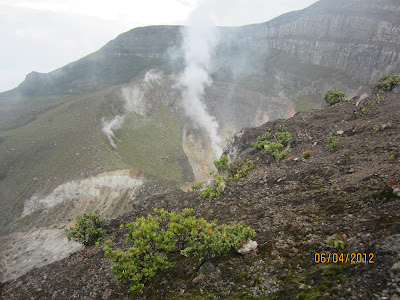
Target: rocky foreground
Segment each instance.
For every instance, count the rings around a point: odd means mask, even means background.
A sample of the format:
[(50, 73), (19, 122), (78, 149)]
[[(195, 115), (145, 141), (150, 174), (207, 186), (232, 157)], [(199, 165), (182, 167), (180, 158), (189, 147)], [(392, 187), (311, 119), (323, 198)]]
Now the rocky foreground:
[[(115, 241), (117, 246), (124, 243), (124, 234), (119, 226), (152, 212), (155, 207), (177, 212), (186, 207), (194, 208), (195, 214), (209, 220), (217, 219), (220, 224), (232, 221), (243, 221), (255, 229), (258, 249), (250, 254), (242, 255), (232, 252), (227, 256), (204, 264), (197, 272), (183, 261), (173, 269), (155, 276), (141, 293), (131, 294), (127, 284), (116, 281), (111, 272), (111, 262), (105, 258), (102, 249), (94, 246), (73, 254), (65, 259), (31, 271), (23, 277), (1, 284), (1, 299), (219, 299), (400, 299), (400, 199), (398, 189), (400, 185), (400, 94), (390, 93), (378, 97), (372, 96), (356, 104), (357, 99), (305, 113), (299, 113), (287, 120), (280, 120), (264, 124), (260, 127), (244, 129), (233, 137), (225, 150), (231, 156), (250, 158), (254, 161), (255, 167), (246, 178), (227, 184), (221, 197), (204, 201), (198, 193), (177, 191), (150, 197), (136, 204), (131, 212), (111, 221), (107, 238)], [(262, 150), (254, 151), (250, 145), (268, 129), (272, 133), (288, 130), (293, 136), (290, 157), (279, 162)], [(327, 242), (328, 237), (347, 236), (343, 251)], [(330, 133), (339, 139), (339, 146), (333, 151), (329, 151), (327, 137)], [(307, 149), (312, 156), (304, 160), (304, 153)], [(321, 262), (324, 253), (329, 262)]]

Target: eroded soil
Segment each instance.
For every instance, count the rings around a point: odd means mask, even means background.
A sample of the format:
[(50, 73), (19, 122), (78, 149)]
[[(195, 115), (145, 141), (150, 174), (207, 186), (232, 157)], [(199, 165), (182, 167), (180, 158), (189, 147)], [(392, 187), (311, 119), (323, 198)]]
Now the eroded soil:
[[(234, 138), (227, 152), (233, 151), (254, 161), (256, 166), (247, 177), (227, 185), (221, 198), (203, 201), (199, 193), (172, 192), (152, 196), (136, 204), (131, 212), (110, 221), (110, 231), (107, 238), (116, 242), (116, 247), (124, 247), (124, 233), (118, 226), (152, 212), (154, 208), (163, 208), (177, 212), (186, 207), (194, 208), (195, 214), (220, 223), (242, 221), (256, 229), (257, 251), (243, 256), (235, 253), (208, 263), (195, 274), (191, 265), (180, 259), (173, 270), (159, 274), (148, 282), (143, 293), (130, 294), (128, 284), (117, 282), (111, 272), (111, 262), (105, 258), (101, 249), (94, 246), (73, 254), (65, 259), (32, 271), (21, 277), (1, 285), (1, 299), (138, 299), (351, 299), (382, 299), (400, 296), (400, 197), (395, 194), (389, 181), (400, 182), (400, 94), (391, 93), (378, 97), (370, 97), (357, 107), (355, 101), (341, 103), (334, 106), (298, 114), (287, 120), (279, 120), (254, 128), (244, 130)], [(272, 133), (287, 131), (293, 135), (290, 158), (279, 162), (263, 151), (251, 151), (251, 143), (268, 129)], [(354, 263), (315, 263), (315, 253), (338, 254), (366, 253), (368, 260)], [(348, 238), (343, 251), (327, 243), (327, 236), (344, 233)], [(330, 133), (338, 136), (339, 146), (336, 151), (329, 151), (327, 137)], [(307, 150), (311, 151), (311, 158), (303, 159), (303, 153)]]

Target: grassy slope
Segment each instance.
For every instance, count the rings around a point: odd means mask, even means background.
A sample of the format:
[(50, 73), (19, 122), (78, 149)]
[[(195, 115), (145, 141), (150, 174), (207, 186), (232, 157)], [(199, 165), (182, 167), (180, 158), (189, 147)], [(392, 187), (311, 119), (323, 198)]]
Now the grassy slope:
[(0, 145), (2, 150), (0, 154), (0, 169), (7, 174), (0, 182), (1, 191), (2, 219), (2, 226), (13, 218), (21, 213), (24, 200), (29, 197), (37, 190), (48, 192), (63, 182), (82, 173), (105, 170), (123, 166), (109, 150), (101, 131), (101, 121), (100, 116), (105, 100), (116, 90), (112, 89), (90, 95), (67, 102), (47, 111), (36, 118), (33, 122), (18, 128), (2, 132), (3, 141)]
[(48, 87), (47, 93), (64, 93), (70, 91), (81, 90), (86, 91), (101, 90), (107, 87), (128, 82), (144, 70), (150, 69), (156, 65), (163, 64), (162, 59), (145, 59), (140, 57), (132, 56), (127, 57), (123, 56), (117, 56), (104, 54), (100, 51), (90, 55), (82, 59), (75, 63), (70, 64), (60, 69), (62, 75), (58, 75), (58, 70), (54, 71), (55, 79)]
[[(119, 152), (120, 158), (115, 154), (102, 130), (102, 117), (107, 119), (121, 113), (123, 109), (120, 87), (116, 86), (69, 101), (47, 111), (38, 116), (35, 120), (24, 126), (0, 132), (0, 204), (2, 208), (0, 218), (0, 233), (5, 231), (5, 226), (22, 213), (24, 201), (39, 191), (43, 194), (51, 191), (64, 182), (80, 176), (115, 169), (135, 167), (164, 179), (172, 179), (180, 182), (186, 177), (187, 167), (181, 167), (180, 163), (186, 163), (180, 140), (181, 135), (177, 120), (171, 115), (165, 107), (159, 107), (149, 119), (129, 119), (122, 129), (118, 131), (117, 136), (121, 142), (117, 145), (122, 148)], [(159, 135), (164, 135), (164, 141)], [(162, 124), (163, 128), (158, 127)]]
[(14, 96), (0, 96), (0, 131), (14, 128), (22, 126), (34, 120), (37, 116), (46, 111), (59, 105), (60, 104), (71, 100), (75, 96), (67, 95), (57, 95), (55, 96), (32, 97)]
[(60, 104), (75, 98), (81, 98), (83, 94), (90, 93), (94, 91), (100, 91), (112, 86), (129, 82), (143, 71), (148, 70), (157, 65), (161, 65), (166, 62), (161, 59), (149, 59), (133, 56), (128, 57), (108, 55), (101, 50), (49, 73), (51, 80), (39, 83), (35, 81), (25, 81), (21, 83), (20, 87), (14, 90), (0, 94), (0, 131), (25, 125), (33, 120), (42, 113)]
[(127, 119), (122, 128), (116, 132), (116, 136), (121, 142), (117, 143), (118, 148), (118, 152), (121, 156), (123, 161), (140, 169), (148, 173), (180, 182), (187, 179), (183, 166), (185, 155), (183, 151), (181, 139), (181, 132), (178, 121), (168, 109), (161, 103), (149, 118), (136, 115)]

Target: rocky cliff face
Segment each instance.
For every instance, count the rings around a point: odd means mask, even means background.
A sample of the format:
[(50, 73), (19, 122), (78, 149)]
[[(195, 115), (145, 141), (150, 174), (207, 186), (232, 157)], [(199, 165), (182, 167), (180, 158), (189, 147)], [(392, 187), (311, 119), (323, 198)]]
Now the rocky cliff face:
[[(268, 48), (281, 50), (302, 62), (306, 62), (336, 70), (343, 71), (352, 78), (368, 83), (372, 82), (383, 74), (400, 69), (400, 3), (396, 1), (385, 0), (377, 1), (368, 0), (364, 1), (357, 0), (345, 1), (322, 0), (304, 10), (286, 14), (266, 23), (229, 29), (221, 28), (221, 43), (233, 45), (245, 43), (257, 47), (264, 48), (265, 52)], [(103, 50), (114, 55), (133, 55), (141, 57), (167, 57), (167, 48), (179, 46), (180, 42), (180, 26), (156, 26), (154, 27), (140, 28), (127, 32), (105, 46)]]
[(159, 57), (167, 58), (168, 54), (167, 50), (172, 47), (179, 45), (181, 40), (181, 36), (180, 32), (181, 26), (151, 26), (147, 27), (143, 27), (134, 29), (122, 34), (115, 39), (111, 41), (100, 50), (106, 54), (116, 56), (136, 56), (144, 58), (161, 58)]
[(384, 73), (400, 70), (400, 3), (396, 1), (335, 1), (323, 0), (304, 10), (284, 15), (264, 24), (253, 26), (256, 33), (252, 35), (255, 43), (273, 48), (282, 50), (303, 62), (308, 62), (336, 70), (340, 70), (353, 77), (365, 82), (372, 82)]
[[(272, 49), (283, 51), (290, 59), (326, 68), (334, 72), (341, 72), (361, 83), (371, 83), (383, 74), (400, 69), (400, 3), (394, 0), (368, 1), (355, 0), (345, 1), (321, 0), (308, 8), (283, 15), (266, 23), (233, 28), (220, 28), (221, 36), (220, 44), (226, 48), (214, 61), (230, 59), (229, 65), (235, 64), (234, 57), (227, 55), (227, 50), (231, 55), (240, 44), (255, 49), (260, 55), (257, 65), (262, 67), (265, 56)], [(97, 52), (49, 74), (52, 81), (50, 86), (46, 77), (35, 78), (36, 85), (30, 84), (31, 76), (16, 90), (25, 94), (34, 92), (34, 88), (39, 89), (36, 93), (77, 93), (96, 90), (113, 84), (127, 82), (144, 70), (167, 62), (172, 51), (178, 49), (181, 42), (181, 26), (152, 26), (137, 28), (120, 35)], [(347, 89), (359, 87), (350, 84)], [(284, 69), (280, 69), (284, 74), (289, 72)], [(268, 80), (268, 76), (264, 75), (264, 79)], [(267, 67), (266, 72), (270, 72)]]

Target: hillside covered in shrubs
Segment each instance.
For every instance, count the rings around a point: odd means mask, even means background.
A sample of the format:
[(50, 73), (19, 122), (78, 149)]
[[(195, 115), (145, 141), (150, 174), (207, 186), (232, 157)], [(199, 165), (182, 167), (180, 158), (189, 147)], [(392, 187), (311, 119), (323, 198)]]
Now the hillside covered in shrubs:
[[(223, 158), (214, 162), (218, 171), (207, 186), (196, 185), (193, 192), (174, 191), (151, 196), (134, 204), (132, 211), (118, 218), (99, 223), (101, 238), (92, 239), (77, 231), (86, 248), (58, 262), (33, 270), (23, 277), (1, 284), (1, 299), (262, 299), (399, 299), (400, 289), (400, 94), (392, 92), (372, 95), (360, 101), (358, 97), (308, 112), (298, 113), (290, 119), (273, 121), (256, 128), (246, 128), (232, 137), (225, 148)], [(239, 249), (253, 240), (258, 244), (251, 251), (239, 253)]]

